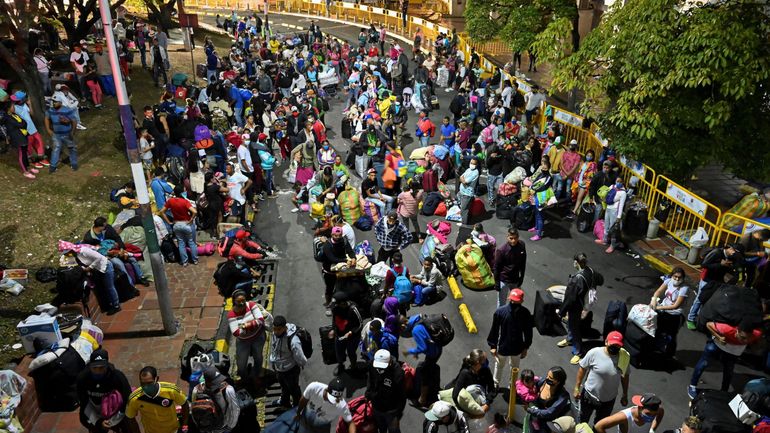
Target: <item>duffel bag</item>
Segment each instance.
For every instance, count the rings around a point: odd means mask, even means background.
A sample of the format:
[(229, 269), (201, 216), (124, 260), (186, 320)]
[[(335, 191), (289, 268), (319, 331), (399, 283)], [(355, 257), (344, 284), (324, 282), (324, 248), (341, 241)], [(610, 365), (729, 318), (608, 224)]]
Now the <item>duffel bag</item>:
[(481, 249), (477, 244), (469, 242), (459, 248), (455, 256), (455, 261), (462, 278), (464, 286), (470, 289), (486, 289), (495, 285), (494, 277)]

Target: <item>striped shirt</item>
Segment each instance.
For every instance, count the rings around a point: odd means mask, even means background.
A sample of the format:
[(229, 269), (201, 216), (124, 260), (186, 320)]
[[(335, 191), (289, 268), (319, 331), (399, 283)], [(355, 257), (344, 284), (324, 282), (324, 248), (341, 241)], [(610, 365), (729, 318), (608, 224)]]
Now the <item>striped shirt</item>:
[[(230, 310), (227, 315), (228, 319), (229, 328), (233, 336), (242, 340), (250, 340), (257, 337), (264, 329), (264, 324), (265, 320), (260, 310), (255, 302), (250, 301), (246, 303), (246, 311), (242, 314), (237, 314), (234, 310)], [(257, 321), (257, 326), (246, 329), (242, 328), (241, 325), (245, 325), (253, 321)]]

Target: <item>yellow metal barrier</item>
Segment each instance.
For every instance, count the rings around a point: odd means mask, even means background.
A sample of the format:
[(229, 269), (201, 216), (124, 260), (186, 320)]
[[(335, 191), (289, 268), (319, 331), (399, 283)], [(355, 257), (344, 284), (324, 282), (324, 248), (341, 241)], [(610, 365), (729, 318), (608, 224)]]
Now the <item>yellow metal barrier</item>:
[[(739, 242), (743, 236), (751, 233), (755, 231), (765, 229), (770, 230), (770, 225), (763, 223), (732, 213), (725, 213), (720, 222), (720, 234), (718, 239), (716, 245), (723, 245), (729, 243)], [(730, 227), (723, 227), (722, 224), (728, 218), (740, 221), (738, 225)], [(764, 245), (768, 248), (770, 248), (770, 241)]]
[(705, 229), (709, 238), (709, 245), (718, 245), (721, 230), (718, 223), (721, 219), (721, 210), (704, 199), (681, 186), (661, 174), (657, 179), (657, 184), (653, 192), (650, 206), (651, 210), (657, 209), (662, 200), (669, 200), (672, 205), (667, 220), (661, 222), (661, 228), (665, 229), (669, 234), (683, 244), (689, 247), (689, 238), (700, 226)]

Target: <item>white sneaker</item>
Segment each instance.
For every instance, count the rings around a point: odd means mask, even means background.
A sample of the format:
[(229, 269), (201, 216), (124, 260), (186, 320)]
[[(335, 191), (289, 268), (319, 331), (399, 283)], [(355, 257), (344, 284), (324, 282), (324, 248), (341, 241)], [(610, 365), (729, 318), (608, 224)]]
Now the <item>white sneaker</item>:
[(79, 123), (77, 126), (77, 129), (80, 130), (86, 130), (87, 128), (83, 125)]
[(293, 208), (291, 211), (291, 213), (297, 213), (301, 210), (298, 208)]

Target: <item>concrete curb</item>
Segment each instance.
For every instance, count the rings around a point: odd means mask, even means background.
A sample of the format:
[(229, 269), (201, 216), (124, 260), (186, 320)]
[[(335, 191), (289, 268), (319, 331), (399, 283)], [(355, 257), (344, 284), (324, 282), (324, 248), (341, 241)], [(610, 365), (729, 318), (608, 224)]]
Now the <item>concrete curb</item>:
[(222, 353), (228, 353), (231, 335), (229, 331), (229, 327), (227, 315), (232, 308), (232, 298), (227, 298), (222, 312), (218, 329), (215, 338), (214, 349)]

